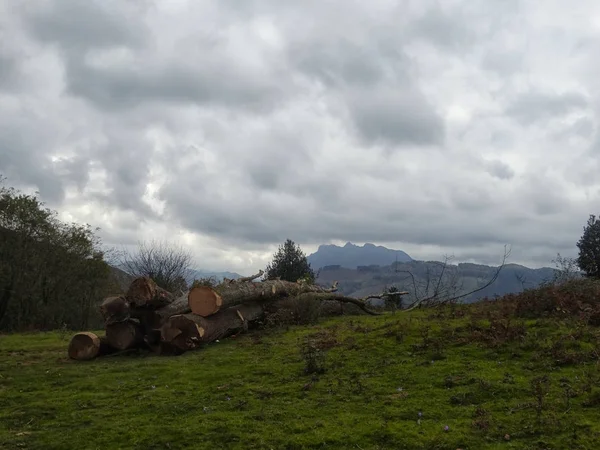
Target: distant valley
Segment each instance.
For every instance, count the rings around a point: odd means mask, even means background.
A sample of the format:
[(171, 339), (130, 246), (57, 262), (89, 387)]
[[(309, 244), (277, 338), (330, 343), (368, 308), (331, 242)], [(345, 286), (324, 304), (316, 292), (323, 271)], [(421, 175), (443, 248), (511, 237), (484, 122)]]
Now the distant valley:
[[(307, 257), (313, 269), (318, 272), (317, 283), (326, 285), (338, 280), (339, 293), (354, 297), (362, 297), (383, 292), (388, 287), (394, 285), (400, 289), (411, 292), (411, 297), (404, 297), (408, 303), (415, 299), (415, 289), (410, 273), (414, 276), (419, 296), (427, 295), (426, 288), (428, 277), (431, 283), (429, 291), (431, 295), (435, 283), (440, 277), (440, 262), (415, 261), (404, 252), (370, 244), (359, 246), (349, 243), (344, 246), (323, 245), (314, 253)], [(522, 291), (527, 288), (533, 288), (553, 278), (556, 269), (548, 268), (533, 269), (515, 264), (505, 264), (495, 282), (483, 290), (461, 299), (462, 302), (473, 302), (486, 297), (493, 297)], [(455, 265), (450, 264), (446, 267), (442, 280), (442, 285), (454, 287), (454, 296), (472, 291), (484, 285), (493, 277), (498, 267), (467, 263)]]

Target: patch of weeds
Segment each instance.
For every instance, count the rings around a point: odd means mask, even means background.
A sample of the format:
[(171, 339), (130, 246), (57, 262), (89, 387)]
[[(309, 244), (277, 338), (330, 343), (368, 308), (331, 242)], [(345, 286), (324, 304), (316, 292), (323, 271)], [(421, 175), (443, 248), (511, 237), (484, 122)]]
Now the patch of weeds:
[(502, 383), (507, 384), (515, 384), (515, 381), (514, 377), (511, 373), (507, 372), (505, 372), (502, 381)]
[(582, 403), (582, 407), (583, 406), (587, 408), (600, 406), (600, 389), (596, 388), (592, 388), (587, 397)]
[(533, 378), (530, 383), (531, 389), (531, 394), (534, 398), (534, 407), (538, 423), (542, 423), (542, 417), (546, 405), (545, 401), (546, 397), (550, 391), (551, 384), (548, 375), (544, 375)]
[(565, 378), (561, 378), (559, 381), (562, 392), (564, 403), (565, 412), (568, 412), (571, 408), (571, 398), (573, 398), (577, 395), (569, 379)]
[(472, 425), (475, 429), (483, 431), (488, 431), (490, 427), (492, 422), (492, 418), (491, 413), (480, 405), (476, 407), (473, 416)]
[(311, 337), (307, 337), (302, 344), (300, 350), (302, 358), (304, 362), (304, 374), (322, 374), (326, 372), (325, 363), (326, 357), (326, 353), (318, 341)]

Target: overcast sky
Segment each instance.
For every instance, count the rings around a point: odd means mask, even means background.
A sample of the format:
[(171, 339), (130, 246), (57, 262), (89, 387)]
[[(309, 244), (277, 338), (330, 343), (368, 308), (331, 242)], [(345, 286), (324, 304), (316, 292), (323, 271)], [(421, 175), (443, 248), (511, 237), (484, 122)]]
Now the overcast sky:
[(555, 255), (576, 256), (576, 245), (589, 214), (600, 214), (600, 139), (598, 117), (600, 102), (600, 1), (555, 1), (477, 0), (331, 1), (175, 0), (0, 0), (0, 171), (12, 186), (35, 191), (65, 219), (98, 225), (105, 244), (131, 245), (146, 239), (170, 239), (192, 248), (199, 268), (249, 273), (264, 267), (279, 244), (290, 237), (310, 253), (323, 243), (370, 242), (404, 250), (416, 259), (440, 259), (448, 253), (460, 261), (499, 263), (505, 243), (512, 245), (511, 261), (535, 267), (550, 266)]

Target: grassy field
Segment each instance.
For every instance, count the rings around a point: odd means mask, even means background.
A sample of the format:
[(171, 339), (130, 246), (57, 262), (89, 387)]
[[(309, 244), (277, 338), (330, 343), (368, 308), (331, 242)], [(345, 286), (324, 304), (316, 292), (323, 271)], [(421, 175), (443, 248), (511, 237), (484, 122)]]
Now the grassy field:
[(107, 357), (84, 363), (67, 360), (66, 349), (70, 335), (55, 333), (0, 335), (0, 448), (15, 449), (398, 449), (593, 449), (600, 447), (600, 374), (598, 369), (599, 331), (574, 318), (521, 318), (499, 305), (481, 304), (372, 317), (341, 317), (311, 326), (256, 332), (223, 341), (177, 357), (160, 357), (144, 353)]

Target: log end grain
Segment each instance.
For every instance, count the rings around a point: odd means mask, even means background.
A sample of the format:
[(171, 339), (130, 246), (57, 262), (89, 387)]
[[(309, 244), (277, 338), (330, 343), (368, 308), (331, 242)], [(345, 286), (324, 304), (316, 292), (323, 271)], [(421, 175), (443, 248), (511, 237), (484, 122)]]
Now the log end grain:
[(188, 305), (192, 313), (203, 317), (207, 317), (219, 311), (223, 303), (221, 296), (213, 289), (207, 286), (198, 286), (191, 289), (188, 294)]
[(95, 358), (99, 355), (101, 347), (101, 339), (95, 334), (91, 332), (80, 332), (73, 336), (68, 347), (68, 357), (75, 360), (90, 360)]

